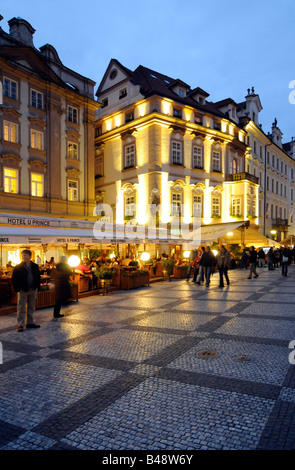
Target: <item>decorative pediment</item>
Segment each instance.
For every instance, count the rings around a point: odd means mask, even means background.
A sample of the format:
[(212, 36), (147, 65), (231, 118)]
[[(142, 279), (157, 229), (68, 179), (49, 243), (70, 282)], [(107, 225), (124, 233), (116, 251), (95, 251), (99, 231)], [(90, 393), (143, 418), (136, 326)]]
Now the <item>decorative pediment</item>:
[(184, 136), (186, 131), (185, 128), (180, 127), (175, 125), (171, 125), (170, 127), (169, 125), (169, 130), (171, 134), (177, 135), (177, 134), (181, 137), (183, 137)]
[(33, 125), (36, 125), (40, 127), (44, 127), (43, 128), (47, 125), (45, 121), (44, 121), (38, 117), (30, 117), (28, 118), (29, 122)]
[(74, 138), (78, 140), (81, 136), (77, 131), (73, 129), (68, 129), (70, 130), (66, 130), (66, 134), (68, 138)]
[(5, 119), (6, 114), (14, 117), (18, 119), (22, 116), (22, 114), (16, 111), (14, 108), (10, 107), (6, 107), (2, 106), (2, 111)]
[(22, 160), (22, 158), (14, 154), (2, 154), (0, 160), (4, 165), (12, 167), (19, 167), (20, 164)]
[(128, 129), (125, 133), (124, 131), (121, 135), (121, 139), (125, 141), (126, 140), (129, 138), (131, 139), (136, 137), (137, 133), (137, 129), (135, 127), (130, 129)]
[(40, 160), (36, 160), (36, 159), (34, 160), (29, 160), (28, 162), (30, 166), (30, 170), (32, 171), (41, 172), (39, 173), (44, 173), (46, 172), (47, 164)]
[(79, 179), (81, 172), (78, 170), (74, 168), (66, 168), (66, 170), (67, 176), (72, 178)]

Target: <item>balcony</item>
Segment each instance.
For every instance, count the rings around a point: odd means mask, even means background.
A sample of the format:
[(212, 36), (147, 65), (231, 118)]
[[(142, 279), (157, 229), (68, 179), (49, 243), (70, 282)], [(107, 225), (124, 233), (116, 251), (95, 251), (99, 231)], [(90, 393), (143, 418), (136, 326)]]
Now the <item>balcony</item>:
[(287, 227), (288, 225), (288, 219), (274, 218), (276, 219), (272, 219), (272, 226), (275, 227)]
[(259, 178), (246, 172), (240, 172), (242, 173), (226, 174), (226, 180), (229, 181), (238, 181), (247, 180), (253, 183), (258, 184), (259, 184)]

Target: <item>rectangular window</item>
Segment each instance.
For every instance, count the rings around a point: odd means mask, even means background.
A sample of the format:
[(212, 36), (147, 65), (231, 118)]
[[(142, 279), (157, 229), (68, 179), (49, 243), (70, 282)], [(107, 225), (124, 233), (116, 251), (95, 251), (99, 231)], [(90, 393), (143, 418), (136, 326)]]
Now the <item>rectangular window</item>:
[(44, 193), (44, 175), (40, 174), (32, 173), (31, 176), (31, 195), (34, 196), (39, 197), (43, 197)]
[(221, 170), (220, 153), (221, 152), (213, 151), (212, 156), (212, 171), (220, 172)]
[(18, 125), (10, 122), (4, 121), (4, 140), (7, 141), (15, 143), (19, 142), (18, 141)]
[(125, 87), (124, 89), (120, 90), (119, 95), (119, 99), (121, 99), (127, 96), (127, 90)]
[(237, 216), (241, 215), (241, 199), (239, 198), (233, 198), (232, 201), (232, 216)]
[(7, 78), (4, 78), (4, 96), (11, 98), (15, 100), (17, 99), (17, 82), (14, 81)]
[(202, 147), (196, 146), (194, 146), (193, 149), (193, 168), (203, 168), (203, 156)]
[(78, 182), (76, 181), (70, 181), (69, 179), (68, 184), (68, 200), (70, 201), (77, 202), (78, 200)]
[(134, 196), (129, 196), (125, 198), (125, 217), (132, 217), (134, 216), (135, 206), (135, 200)]
[(104, 173), (103, 164), (103, 156), (98, 156), (100, 157), (96, 157), (95, 162), (95, 178), (102, 177)]
[(43, 94), (37, 91), (32, 89), (31, 92), (31, 106), (38, 109), (43, 109)]
[(67, 120), (70, 122), (78, 124), (78, 109), (71, 106), (68, 106)]
[(68, 142), (68, 155), (67, 153), (68, 158), (78, 160), (78, 145), (76, 143)]
[(125, 118), (125, 123), (126, 123), (130, 122), (134, 120), (134, 112), (132, 111), (133, 112), (126, 113)]
[(18, 170), (16, 169), (4, 168), (4, 192), (13, 193), (18, 193)]
[(220, 197), (213, 197), (212, 200), (212, 216), (220, 216)]
[(182, 195), (179, 193), (173, 193), (172, 196), (172, 216), (177, 216), (181, 214), (181, 213)]
[(193, 198), (193, 217), (202, 217), (202, 196), (200, 195), (194, 195)]
[(125, 152), (124, 159), (124, 168), (128, 168), (136, 166), (135, 165), (135, 144), (130, 144), (132, 145), (126, 145), (124, 151)]
[(174, 108), (173, 109), (173, 116), (177, 118), (180, 118), (181, 120), (182, 116), (182, 111), (180, 109)]
[(31, 148), (42, 150), (44, 149), (43, 144), (43, 132), (40, 132), (35, 130), (31, 130)]
[(182, 143), (180, 142), (172, 141), (172, 164), (178, 165), (182, 165), (183, 161), (182, 156)]

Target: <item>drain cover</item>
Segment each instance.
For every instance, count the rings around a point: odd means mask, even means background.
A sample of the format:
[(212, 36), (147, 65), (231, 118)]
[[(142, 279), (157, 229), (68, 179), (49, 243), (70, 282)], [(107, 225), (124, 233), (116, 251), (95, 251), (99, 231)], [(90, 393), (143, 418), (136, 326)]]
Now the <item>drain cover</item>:
[(250, 361), (250, 357), (246, 356), (238, 356), (236, 359), (240, 361)]
[(203, 351), (199, 352), (200, 357), (205, 358), (209, 358), (214, 357), (218, 355), (218, 352), (213, 350), (205, 350), (207, 351)]

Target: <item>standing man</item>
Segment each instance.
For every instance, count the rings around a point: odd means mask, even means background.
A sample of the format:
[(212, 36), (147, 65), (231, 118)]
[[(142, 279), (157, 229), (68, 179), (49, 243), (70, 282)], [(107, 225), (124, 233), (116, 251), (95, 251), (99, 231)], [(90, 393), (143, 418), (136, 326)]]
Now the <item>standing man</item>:
[(38, 328), (41, 326), (34, 324), (33, 320), (37, 291), (40, 286), (40, 273), (38, 265), (30, 260), (32, 255), (30, 250), (26, 249), (22, 251), (22, 262), (13, 269), (12, 280), (14, 290), (18, 293), (17, 316), (18, 327), (16, 331), (22, 332), (26, 322), (26, 328)]
[(252, 279), (252, 275), (253, 273), (255, 279), (256, 277), (257, 279), (258, 275), (256, 271), (257, 256), (257, 252), (255, 250), (254, 246), (251, 246), (249, 252), (249, 257), (250, 271), (248, 279)]
[(228, 268), (229, 270), (231, 260), (229, 251), (223, 246), (225, 245), (220, 245), (220, 250), (216, 257), (217, 264), (219, 272), (220, 279), (220, 283), (219, 287), (224, 287), (224, 283), (223, 276), (223, 274), (226, 280), (228, 286), (230, 283), (228, 276)]

